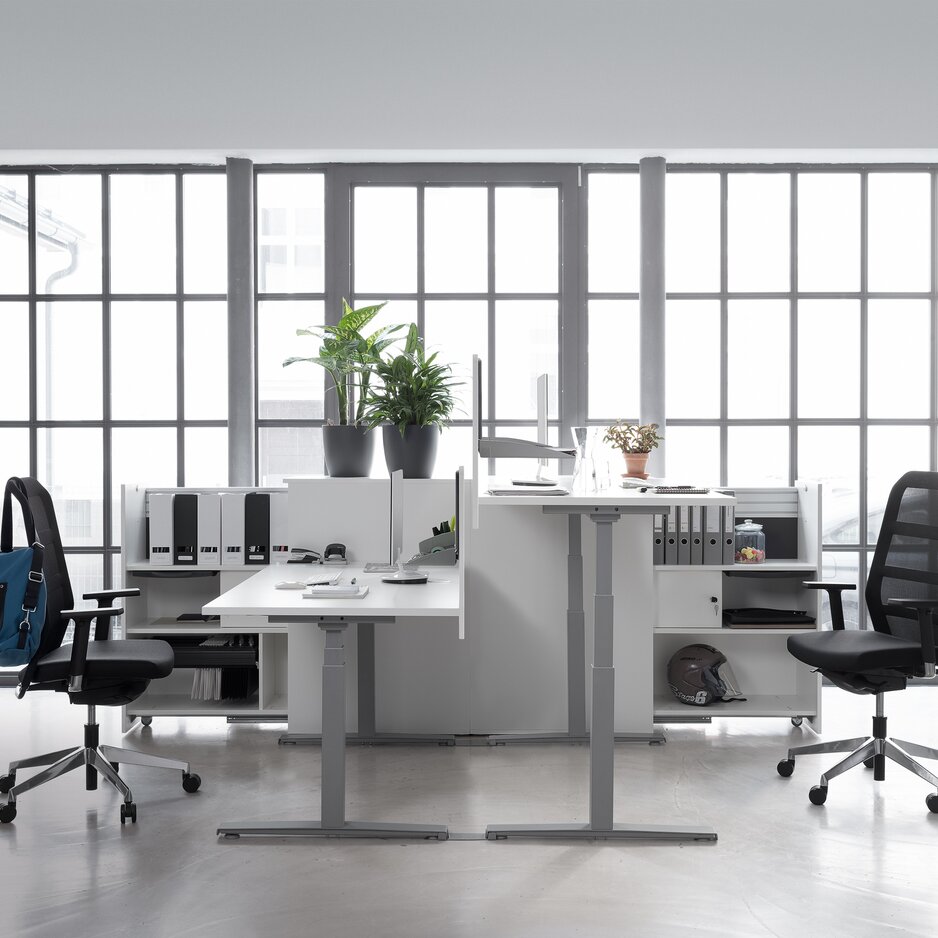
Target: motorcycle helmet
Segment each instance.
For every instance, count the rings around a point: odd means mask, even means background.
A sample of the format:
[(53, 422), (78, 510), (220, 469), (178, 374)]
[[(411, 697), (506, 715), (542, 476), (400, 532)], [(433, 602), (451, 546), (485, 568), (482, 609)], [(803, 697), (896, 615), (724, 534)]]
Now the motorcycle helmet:
[(679, 649), (671, 658), (668, 665), (668, 683), (672, 692), (680, 702), (690, 705), (705, 706), (716, 700), (743, 699), (735, 675), (725, 655), (713, 646), (702, 644), (692, 644)]

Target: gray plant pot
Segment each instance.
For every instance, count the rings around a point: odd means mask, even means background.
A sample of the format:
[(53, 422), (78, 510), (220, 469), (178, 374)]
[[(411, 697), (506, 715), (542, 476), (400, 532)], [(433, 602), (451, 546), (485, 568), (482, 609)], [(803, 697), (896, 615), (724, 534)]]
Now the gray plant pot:
[(382, 428), (386, 463), (389, 473), (401, 469), (405, 478), (430, 478), (434, 467), (441, 430), (437, 425), (426, 426), (408, 425), (403, 436), (396, 426), (387, 425)]
[(323, 439), (326, 473), (332, 477), (369, 477), (373, 460), (375, 441), (374, 435), (367, 428), (344, 425), (334, 426), (323, 426)]

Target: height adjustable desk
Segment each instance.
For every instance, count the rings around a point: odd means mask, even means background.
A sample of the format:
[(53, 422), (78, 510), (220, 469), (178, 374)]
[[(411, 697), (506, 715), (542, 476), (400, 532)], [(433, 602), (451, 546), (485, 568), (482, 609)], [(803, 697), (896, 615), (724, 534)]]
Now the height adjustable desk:
[[(614, 822), (615, 670), (613, 660), (613, 525), (623, 517), (628, 525), (638, 517), (667, 513), (671, 505), (731, 505), (736, 500), (723, 494), (685, 495), (641, 493), (637, 490), (612, 489), (592, 495), (479, 495), (480, 504), (489, 507), (527, 508), (576, 518), (586, 516), (594, 523), (596, 538), (596, 575), (594, 593), (594, 640), (591, 693), (589, 822), (585, 824), (488, 825), (485, 836), (492, 841), (515, 837), (553, 839), (632, 839), (677, 841), (684, 840), (715, 841), (718, 837), (712, 829), (703, 827), (620, 824)], [(631, 665), (638, 672), (649, 669), (651, 660), (651, 629), (638, 623), (635, 632), (646, 636), (649, 648), (638, 648)], [(578, 525), (570, 524), (568, 564), (572, 568), (581, 563)], [(582, 599), (572, 588), (568, 600), (568, 627), (582, 619)], [(651, 570), (651, 538), (647, 542), (649, 575)], [(570, 576), (568, 584), (575, 587), (577, 576)]]
[(301, 590), (275, 590), (275, 582), (295, 578), (296, 566), (272, 565), (204, 606), (204, 613), (220, 615), (223, 628), (226, 616), (265, 615), (271, 623), (305, 621), (325, 632), (326, 640), (322, 669), (321, 816), (319, 820), (236, 822), (221, 824), (216, 833), (227, 837), (254, 836), (302, 836), (414, 838), (444, 840), (449, 836), (446, 825), (347, 821), (345, 814), (346, 681), (344, 635), (348, 626), (363, 623), (374, 625), (393, 622), (398, 617), (428, 617), (452, 620), (459, 615), (459, 586), (456, 568), (441, 568), (431, 571), (429, 584), (412, 586), (382, 583), (380, 574), (364, 574), (360, 566), (343, 567), (345, 583), (355, 576), (359, 584), (369, 586), (369, 594), (362, 598), (304, 598)]

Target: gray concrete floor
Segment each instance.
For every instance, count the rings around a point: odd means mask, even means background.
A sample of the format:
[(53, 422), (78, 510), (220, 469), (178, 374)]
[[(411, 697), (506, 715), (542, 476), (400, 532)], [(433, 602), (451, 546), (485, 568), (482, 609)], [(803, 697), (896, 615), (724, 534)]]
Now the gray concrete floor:
[[(719, 719), (709, 726), (671, 725), (665, 746), (617, 745), (616, 818), (621, 822), (712, 825), (720, 835), (717, 844), (349, 841), (218, 840), (214, 828), (225, 820), (318, 818), (319, 751), (315, 748), (277, 747), (280, 725), (231, 725), (219, 720), (158, 720), (121, 738), (117, 712), (101, 709), (102, 741), (189, 760), (204, 779), (201, 792), (186, 796), (175, 775), (129, 767), (123, 770), (138, 803), (138, 824), (121, 826), (118, 795), (108, 787), (86, 793), (80, 771), (21, 796), (16, 821), (0, 828), (3, 909), (0, 913), (0, 936), (290, 936), (537, 936), (681, 936), (808, 938), (815, 936), (935, 935), (938, 925), (935, 859), (938, 854), (938, 817), (925, 809), (926, 783), (891, 765), (885, 783), (873, 784), (871, 772), (859, 768), (832, 782), (826, 806), (811, 806), (806, 791), (837, 757), (804, 757), (789, 780), (778, 777), (774, 766), (789, 747), (814, 735), (783, 720)], [(453, 833), (480, 833), (489, 822), (587, 821), (588, 750), (584, 746), (430, 747), (348, 749), (348, 817), (447, 823)], [(80, 743), (84, 710), (48, 693), (18, 701), (4, 689), (0, 693), (1, 761)], [(892, 734), (936, 746), (938, 696), (928, 687), (886, 697)], [(873, 700), (825, 689), (825, 738), (859, 735), (868, 730)]]

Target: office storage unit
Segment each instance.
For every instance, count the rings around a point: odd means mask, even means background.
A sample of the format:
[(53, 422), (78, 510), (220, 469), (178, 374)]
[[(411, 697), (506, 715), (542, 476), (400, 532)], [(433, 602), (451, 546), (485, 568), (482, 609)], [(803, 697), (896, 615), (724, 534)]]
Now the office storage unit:
[[(728, 564), (702, 567), (654, 564), (658, 607), (654, 646), (654, 712), (656, 722), (703, 720), (718, 716), (789, 717), (797, 726), (805, 718), (820, 730), (820, 677), (787, 653), (786, 640), (791, 633), (803, 630), (784, 626), (724, 627), (723, 610), (758, 607), (805, 612), (816, 619), (813, 628), (819, 628), (822, 592), (803, 588), (802, 582), (821, 578), (821, 492), (817, 482), (797, 482), (794, 487), (736, 488), (736, 520), (753, 519), (765, 524), (768, 558), (761, 564)], [(696, 643), (708, 644), (719, 649), (728, 657), (746, 700), (699, 707), (682, 704), (672, 694), (667, 683), (667, 664), (679, 648)]]

